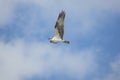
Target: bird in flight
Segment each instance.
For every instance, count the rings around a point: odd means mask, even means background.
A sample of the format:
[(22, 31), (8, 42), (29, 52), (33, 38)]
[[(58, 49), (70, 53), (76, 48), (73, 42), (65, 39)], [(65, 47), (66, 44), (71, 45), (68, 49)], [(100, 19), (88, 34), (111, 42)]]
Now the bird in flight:
[(49, 38), (51, 44), (52, 43), (65, 43), (69, 44), (70, 42), (66, 40), (63, 40), (64, 30), (64, 24), (65, 12), (63, 11), (62, 10), (59, 14), (59, 15), (54, 28), (55, 28), (54, 31), (54, 36), (51, 38)]

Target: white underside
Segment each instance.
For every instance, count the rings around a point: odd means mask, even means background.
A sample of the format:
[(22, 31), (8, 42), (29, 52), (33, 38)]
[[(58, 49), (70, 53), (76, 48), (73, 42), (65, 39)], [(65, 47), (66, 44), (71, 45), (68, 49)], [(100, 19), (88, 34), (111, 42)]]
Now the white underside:
[(51, 41), (56, 43), (59, 42), (64, 42), (64, 40), (62, 40), (62, 39), (57, 37), (53, 37), (51, 40)]

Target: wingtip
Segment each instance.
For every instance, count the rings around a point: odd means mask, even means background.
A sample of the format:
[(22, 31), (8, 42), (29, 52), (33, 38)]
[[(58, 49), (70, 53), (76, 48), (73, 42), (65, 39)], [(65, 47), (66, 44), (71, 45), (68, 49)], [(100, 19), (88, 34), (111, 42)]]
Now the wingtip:
[(64, 43), (70, 44), (70, 42), (68, 41), (64, 41)]
[(63, 10), (59, 13), (63, 14), (66, 14), (65, 10)]

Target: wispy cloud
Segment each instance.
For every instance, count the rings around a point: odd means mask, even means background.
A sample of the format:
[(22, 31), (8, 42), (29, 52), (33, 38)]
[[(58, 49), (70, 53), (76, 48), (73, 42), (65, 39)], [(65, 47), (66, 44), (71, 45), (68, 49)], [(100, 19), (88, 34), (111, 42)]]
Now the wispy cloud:
[(11, 0), (12, 1), (8, 0), (1, 0), (0, 3), (0, 25), (3, 25), (1, 26), (0, 27), (1, 27), (10, 21), (13, 15), (14, 6), (12, 5), (13, 3), (13, 1)]
[[(65, 10), (67, 13), (66, 22), (71, 22), (69, 24), (65, 24), (70, 27), (71, 27), (71, 29), (70, 31), (74, 29), (75, 31), (73, 32), (82, 33), (86, 33), (92, 30), (93, 31), (95, 27), (94, 26), (99, 22), (96, 22), (95, 18), (91, 18), (95, 16), (92, 15), (96, 15), (100, 17), (102, 17), (99, 15), (103, 15), (101, 13), (105, 11), (116, 12), (120, 12), (119, 7), (119, 0), (116, 0), (112, 1), (114, 0), (109, 1), (107, 0), (101, 1), (97, 1), (93, 0), (91, 1), (85, 0), (87, 1), (81, 1), (77, 0), (75, 1), (69, 0), (63, 1), (65, 0), (60, 1), (54, 0), (49, 1), (49, 2), (46, 0), (43, 1), (43, 0), (12, 0), (11, 1), (7, 0), (2, 0), (1, 2), (1, 6), (0, 11), (1, 9), (0, 17), (1, 15), (0, 24), (6, 24), (6, 22), (10, 22), (12, 17), (14, 17), (14, 13), (15, 7), (19, 4), (26, 4), (24, 5), (30, 4), (31, 6), (34, 5), (39, 6), (37, 7), (41, 10), (40, 14), (43, 15), (40, 17), (49, 23), (50, 20), (51, 22), (51, 19), (55, 21), (58, 13), (62, 10)], [(34, 21), (34, 17), (33, 15), (33, 19)], [(78, 29), (81, 28), (80, 30)], [(104, 21), (104, 18), (103, 19)], [(68, 20), (69, 18), (69, 21)]]
[[(84, 0), (60, 0), (62, 1), (56, 0), (52, 0), (48, 2), (48, 0), (1, 0), (0, 3), (0, 80), (21, 80), (27, 78), (29, 79), (37, 75), (46, 79), (48, 79), (53, 75), (58, 75), (62, 74), (74, 79), (83, 79), (81, 80), (87, 79), (91, 74), (95, 75), (95, 73), (100, 70), (97, 68), (101, 68), (101, 65), (97, 65), (99, 64), (98, 58), (102, 59), (105, 55), (106, 56), (105, 52), (101, 51), (103, 55), (102, 57), (97, 55), (99, 53), (97, 49), (101, 50), (105, 47), (106, 42), (114, 44), (114, 40), (113, 42), (111, 38), (115, 38), (116, 37), (111, 37), (112, 33), (108, 34), (109, 32), (103, 37), (106, 31), (101, 31), (100, 35), (96, 34), (99, 33), (101, 28), (108, 27), (109, 27), (109, 25), (115, 26), (119, 26), (120, 25), (113, 22), (116, 22), (112, 20), (112, 18), (107, 19), (109, 18), (107, 17), (111, 17), (111, 14), (117, 16), (120, 12), (119, 6), (120, 1), (118, 0), (99, 0), (101, 1), (91, 0), (92, 1), (87, 0), (83, 1)], [(65, 10), (66, 12), (65, 25), (65, 37), (67, 34), (67, 38), (70, 38), (71, 44), (69, 45), (55, 45), (49, 44), (46, 40), (50, 36), (52, 35), (54, 27), (55, 22), (57, 18), (58, 14), (61, 10)], [(112, 62), (112, 63), (109, 67), (111, 72), (102, 76), (103, 80), (111, 79), (111, 80), (115, 79), (119, 79), (119, 72), (118, 68), (119, 66), (119, 58), (117, 58), (115, 62)], [(110, 29), (115, 31), (116, 32), (117, 27), (116, 28), (112, 28)], [(114, 36), (119, 35), (119, 33), (117, 33), (112, 36)], [(109, 62), (107, 63), (111, 63), (112, 60)], [(101, 45), (102, 41), (104, 41), (103, 44), (102, 43)], [(117, 46), (117, 50), (118, 48), (120, 46)], [(95, 40), (95, 39), (99, 39), (100, 40)], [(108, 40), (108, 36), (109, 34), (109, 38)], [(98, 44), (96, 47), (96, 43)], [(100, 74), (102, 73), (97, 72)], [(98, 80), (101, 79), (100, 77)], [(8, 43), (5, 42), (8, 41)], [(109, 30), (108, 28), (106, 29)], [(96, 35), (94, 36), (91, 35)]]
[(102, 77), (99, 77), (94, 80), (102, 80), (100, 79), (105, 80), (119, 80), (120, 78), (120, 68), (119, 70), (120, 64), (120, 55), (118, 55), (115, 60), (110, 62), (109, 64), (110, 68), (109, 72)]
[[(1, 64), (0, 73), (0, 79), (3, 80), (18, 80), (22, 77), (28, 77), (28, 78), (35, 74), (39, 74), (37, 75), (42, 76), (44, 75), (46, 79), (50, 77), (52, 74), (56, 74), (54, 72), (61, 74), (65, 74), (72, 77), (72, 78), (79, 79), (86, 78), (84, 77), (88, 74), (94, 73), (95, 69), (96, 71), (97, 66), (95, 58), (96, 57), (95, 52), (96, 54), (96, 50), (92, 49), (88, 50), (87, 49), (82, 51), (74, 52), (71, 50), (67, 49), (60, 47), (62, 48), (57, 48), (51, 45), (46, 44), (42, 43), (37, 43), (27, 44), (20, 40), (16, 41), (15, 41), (12, 43), (7, 44), (0, 42), (0, 66)], [(92, 67), (93, 69), (90, 68)]]
[(119, 70), (120, 64), (120, 56), (118, 56), (113, 63), (112, 61), (110, 65), (111, 66), (111, 70), (109, 74), (106, 76), (104, 80), (119, 80), (120, 78), (120, 68)]

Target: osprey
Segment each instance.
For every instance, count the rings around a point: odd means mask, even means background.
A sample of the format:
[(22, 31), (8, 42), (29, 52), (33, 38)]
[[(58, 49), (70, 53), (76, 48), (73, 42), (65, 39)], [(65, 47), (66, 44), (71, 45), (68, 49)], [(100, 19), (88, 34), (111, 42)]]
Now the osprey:
[(51, 44), (52, 43), (65, 43), (69, 44), (71, 42), (64, 40), (63, 41), (64, 29), (64, 24), (65, 12), (63, 10), (60, 14), (59, 12), (59, 15), (55, 25), (54, 34), (55, 35), (51, 38), (49, 38)]

